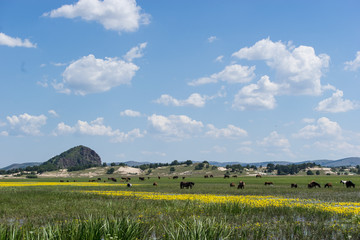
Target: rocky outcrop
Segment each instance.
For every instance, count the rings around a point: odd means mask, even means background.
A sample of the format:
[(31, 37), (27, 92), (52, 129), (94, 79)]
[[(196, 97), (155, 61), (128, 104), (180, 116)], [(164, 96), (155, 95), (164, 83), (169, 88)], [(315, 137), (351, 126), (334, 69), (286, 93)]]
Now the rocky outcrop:
[(52, 158), (43, 164), (44, 165), (53, 165), (57, 167), (62, 169), (71, 167), (90, 166), (100, 166), (101, 164), (101, 159), (99, 155), (93, 150), (87, 147), (81, 145), (70, 149)]

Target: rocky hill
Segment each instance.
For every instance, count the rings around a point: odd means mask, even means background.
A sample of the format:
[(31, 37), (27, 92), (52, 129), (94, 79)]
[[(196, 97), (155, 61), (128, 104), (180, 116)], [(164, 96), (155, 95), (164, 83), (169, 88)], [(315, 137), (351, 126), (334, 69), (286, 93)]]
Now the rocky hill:
[(101, 164), (101, 159), (99, 155), (93, 150), (87, 147), (81, 145), (72, 148), (50, 159), (42, 164), (43, 165), (47, 165), (47, 166), (51, 165), (61, 169), (83, 166), (100, 166)]

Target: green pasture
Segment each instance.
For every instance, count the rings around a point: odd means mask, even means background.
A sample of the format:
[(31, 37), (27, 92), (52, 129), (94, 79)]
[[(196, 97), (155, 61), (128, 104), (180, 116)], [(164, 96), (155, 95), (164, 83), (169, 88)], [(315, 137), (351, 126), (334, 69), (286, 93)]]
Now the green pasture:
[[(123, 197), (96, 195), (79, 192), (81, 190), (96, 190), (158, 192), (177, 194), (181, 193), (200, 194), (200, 193), (222, 195), (268, 195), (292, 198), (314, 199), (330, 202), (360, 202), (360, 178), (355, 176), (296, 176), (246, 177), (225, 179), (221, 177), (210, 178), (196, 177), (190, 177), (174, 179), (151, 177), (141, 182), (138, 177), (132, 177), (130, 182), (135, 185), (131, 188), (125, 187), (125, 182), (112, 183), (112, 186), (101, 186), (104, 180), (104, 176), (98, 186), (89, 186), (85, 187), (73, 186), (5, 187), (0, 187), (0, 239), (360, 239), (360, 216), (347, 216), (311, 210), (280, 208), (257, 208), (234, 204), (206, 204), (194, 201), (166, 201), (137, 199), (133, 197)], [(40, 178), (36, 179), (1, 179), (0, 183), (6, 181), (59, 182), (59, 178)], [(194, 189), (180, 189), (179, 185), (181, 181), (191, 181), (195, 183)], [(356, 185), (355, 189), (348, 189), (339, 183), (341, 179), (353, 181)], [(245, 189), (230, 188), (230, 182), (238, 183), (240, 180), (246, 183)], [(321, 188), (308, 189), (307, 184), (313, 180), (321, 184)], [(64, 179), (64, 181), (88, 182), (88, 178)], [(324, 189), (324, 183), (333, 183), (333, 188)], [(298, 189), (290, 189), (290, 183), (298, 183)], [(264, 186), (265, 181), (272, 181), (274, 186)], [(152, 186), (153, 182), (158, 182), (158, 187)]]

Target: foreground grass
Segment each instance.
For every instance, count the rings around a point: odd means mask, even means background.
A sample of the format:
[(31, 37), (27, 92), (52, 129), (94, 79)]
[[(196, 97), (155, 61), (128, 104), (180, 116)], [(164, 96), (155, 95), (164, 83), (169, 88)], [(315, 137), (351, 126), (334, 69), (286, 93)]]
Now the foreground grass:
[[(320, 211), (313, 208), (301, 208), (269, 206), (263, 207), (235, 202), (205, 202), (189, 200), (165, 200), (143, 199), (132, 196), (101, 195), (85, 193), (80, 191), (130, 191), (139, 192), (177, 194), (181, 193), (194, 194), (200, 193), (237, 196), (255, 195), (265, 195), (288, 197), (296, 197), (302, 199), (312, 198), (321, 201), (359, 201), (359, 192), (355, 189), (347, 189), (336, 183), (333, 189), (308, 189), (303, 186), (312, 178), (298, 177), (300, 178), (270, 178), (276, 184), (271, 188), (263, 186), (263, 180), (251, 178), (245, 179), (247, 183), (245, 190), (239, 190), (229, 187), (228, 183), (235, 179), (207, 179), (199, 178), (189, 179), (196, 183), (194, 189), (179, 189), (178, 184), (181, 180), (155, 179), (160, 184), (157, 188), (152, 186), (153, 179), (143, 182), (134, 180), (135, 186), (129, 190), (123, 185), (85, 186), (68, 185), (54, 186), (14, 187), (6, 187), (0, 188), (0, 239), (360, 239), (360, 217), (356, 214), (347, 215), (335, 212)], [(322, 184), (329, 182), (337, 183), (338, 179), (323, 178), (315, 179)], [(300, 185), (300, 189), (291, 189), (288, 184), (295, 181)]]

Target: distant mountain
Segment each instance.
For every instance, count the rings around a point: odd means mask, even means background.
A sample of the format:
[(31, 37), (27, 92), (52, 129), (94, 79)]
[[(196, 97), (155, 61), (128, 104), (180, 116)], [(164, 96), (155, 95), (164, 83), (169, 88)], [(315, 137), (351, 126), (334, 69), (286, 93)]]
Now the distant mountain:
[(353, 166), (360, 165), (360, 157), (348, 157), (350, 158), (339, 159), (341, 160), (332, 161), (326, 164), (326, 166), (331, 167), (348, 166)]
[(72, 148), (50, 159), (42, 164), (41, 166), (55, 166), (55, 167), (63, 169), (71, 167), (88, 166), (100, 166), (101, 164), (101, 159), (99, 155), (93, 150), (87, 147), (81, 145)]
[(42, 162), (30, 162), (26, 163), (22, 163), (18, 164), (19, 163), (12, 164), (6, 167), (0, 169), (3, 170), (7, 170), (18, 169), (23, 168), (21, 169), (28, 167), (37, 166), (42, 164)]
[(350, 158), (346, 158), (337, 160), (311, 160), (299, 162), (278, 161), (254, 162), (256, 163), (233, 162), (223, 162), (209, 161), (210, 164), (213, 165), (220, 167), (225, 167), (226, 165), (230, 165), (241, 164), (242, 166), (251, 165), (255, 165), (256, 167), (263, 166), (267, 166), (267, 164), (271, 163), (276, 165), (277, 164), (281, 165), (298, 164), (313, 162), (320, 165), (324, 167), (332, 167), (349, 166), (353, 166), (360, 165), (360, 157), (348, 157)]
[(125, 163), (125, 164), (132, 167), (141, 165), (145, 164), (149, 164), (152, 162), (142, 162), (132, 161), (123, 162)]

